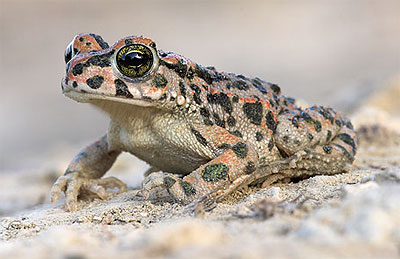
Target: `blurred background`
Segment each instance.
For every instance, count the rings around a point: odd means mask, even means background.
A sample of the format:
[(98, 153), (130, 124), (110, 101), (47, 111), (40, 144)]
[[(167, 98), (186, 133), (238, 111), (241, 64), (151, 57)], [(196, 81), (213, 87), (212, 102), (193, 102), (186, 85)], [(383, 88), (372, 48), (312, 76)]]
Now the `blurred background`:
[(156, 41), (158, 48), (182, 54), (203, 65), (211, 65), (220, 70), (254, 76), (279, 84), (286, 95), (302, 99), (311, 104), (326, 104), (350, 114), (367, 95), (381, 87), (400, 72), (400, 0), (338, 0), (332, 1), (314, 0), (278, 1), (188, 1), (144, 0), (138, 1), (0, 0), (0, 172), (39, 167), (63, 157), (67, 162), (82, 147), (105, 133), (108, 125), (108, 117), (89, 105), (76, 103), (61, 94), (60, 83), (65, 68), (63, 52), (76, 33), (89, 32), (100, 34), (110, 44), (127, 35), (144, 35)]

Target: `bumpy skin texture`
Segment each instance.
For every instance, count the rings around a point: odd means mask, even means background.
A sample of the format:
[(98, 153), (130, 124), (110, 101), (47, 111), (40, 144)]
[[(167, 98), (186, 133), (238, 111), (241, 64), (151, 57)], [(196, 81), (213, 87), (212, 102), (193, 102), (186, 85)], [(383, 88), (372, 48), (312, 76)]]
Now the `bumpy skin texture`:
[[(76, 210), (77, 196), (86, 191), (94, 193), (102, 198), (107, 197), (106, 189), (116, 187), (124, 192), (126, 186), (115, 178), (100, 179), (112, 165), (120, 152), (129, 152), (150, 164), (153, 171), (161, 170), (166, 173), (150, 174), (143, 184), (143, 194), (147, 197), (153, 189), (164, 188), (175, 201), (185, 204), (208, 200), (216, 201), (241, 186), (264, 181), (264, 186), (285, 178), (303, 178), (321, 174), (335, 174), (343, 172), (353, 162), (356, 151), (356, 137), (351, 122), (330, 108), (314, 106), (303, 110), (295, 105), (294, 99), (285, 97), (278, 86), (259, 79), (217, 71), (212, 67), (204, 67), (180, 55), (155, 49), (156, 45), (152, 40), (141, 37), (125, 37), (110, 47), (100, 36), (93, 34), (78, 34), (66, 51), (67, 70), (61, 84), (64, 95), (80, 102), (88, 102), (100, 108), (110, 115), (111, 121), (107, 134), (95, 143), (82, 150), (71, 163), (66, 172), (55, 184), (52, 191), (52, 202), (56, 201), (61, 192), (66, 192), (68, 209)], [(153, 54), (152, 68), (141, 78), (127, 76), (119, 69), (116, 55), (126, 46), (137, 44), (143, 46)]]

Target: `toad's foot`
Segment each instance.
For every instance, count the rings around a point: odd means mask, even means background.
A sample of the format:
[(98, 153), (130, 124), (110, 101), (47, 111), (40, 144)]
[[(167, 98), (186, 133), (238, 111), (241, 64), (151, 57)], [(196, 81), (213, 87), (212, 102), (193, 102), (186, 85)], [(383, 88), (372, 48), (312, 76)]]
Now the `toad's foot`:
[(111, 177), (96, 179), (84, 178), (80, 176), (78, 172), (74, 172), (59, 177), (53, 186), (51, 190), (50, 202), (55, 203), (59, 198), (61, 193), (64, 192), (66, 199), (66, 204), (69, 211), (76, 211), (78, 207), (78, 196), (82, 196), (84, 195), (88, 196), (93, 195), (97, 196), (102, 199), (107, 199), (113, 194), (105, 190), (110, 189), (118, 188), (120, 190), (116, 193), (121, 193), (127, 191), (127, 186), (121, 181), (115, 177)]
[(181, 188), (179, 188), (182, 183), (182, 179), (175, 175), (167, 173), (159, 172), (154, 172), (145, 177), (142, 184), (142, 188), (139, 194), (146, 199), (161, 200), (166, 200), (171, 201), (172, 198), (175, 201), (180, 201), (184, 200), (185, 196)]

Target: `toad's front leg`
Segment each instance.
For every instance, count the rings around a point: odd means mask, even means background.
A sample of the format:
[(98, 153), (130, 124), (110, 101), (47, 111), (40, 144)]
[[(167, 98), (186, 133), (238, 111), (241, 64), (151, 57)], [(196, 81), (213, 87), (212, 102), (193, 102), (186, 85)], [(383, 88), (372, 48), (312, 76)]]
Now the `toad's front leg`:
[(258, 156), (256, 152), (245, 140), (230, 133), (225, 129), (214, 125), (203, 127), (194, 131), (197, 139), (204, 145), (218, 149), (217, 154), (212, 160), (196, 169), (188, 175), (182, 178), (172, 174), (164, 174), (160, 173), (150, 176), (144, 180), (142, 190), (146, 198), (154, 190), (158, 188), (165, 188), (174, 200), (182, 204), (187, 204), (202, 197), (215, 194), (229, 186), (242, 176), (252, 173), (258, 167)]
[(66, 204), (70, 212), (77, 210), (77, 200), (79, 195), (86, 193), (94, 194), (102, 199), (106, 199), (109, 195), (106, 190), (108, 188), (118, 188), (120, 192), (126, 191), (126, 185), (118, 179), (114, 177), (101, 178), (110, 168), (120, 153), (120, 151), (113, 151), (109, 150), (109, 147), (106, 134), (95, 142), (83, 149), (72, 161), (69, 165), (64, 175), (59, 177), (52, 188), (50, 200), (53, 204), (58, 200), (61, 193), (64, 192), (66, 197)]

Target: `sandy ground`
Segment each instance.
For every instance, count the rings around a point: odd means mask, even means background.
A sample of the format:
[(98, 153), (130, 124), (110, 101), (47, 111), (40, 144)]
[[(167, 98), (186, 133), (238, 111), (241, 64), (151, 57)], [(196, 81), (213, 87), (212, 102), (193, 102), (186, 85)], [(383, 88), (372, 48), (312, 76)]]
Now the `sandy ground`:
[(5, 173), (0, 175), (0, 216), (0, 258), (102, 258), (106, 257), (133, 258), (163, 257), (170, 258), (263, 258), (267, 257), (280, 258), (396, 258), (400, 256), (400, 105), (400, 80), (395, 80), (382, 91), (370, 96), (351, 117), (359, 133), (359, 150), (353, 167), (349, 173), (330, 176), (316, 176), (296, 183), (276, 184), (266, 190), (253, 187), (237, 191), (218, 205), (213, 211), (195, 214), (178, 205), (160, 201), (146, 201), (137, 195), (142, 177), (132, 177), (132, 171), (143, 170), (144, 166), (132, 163), (129, 157), (123, 157), (115, 167), (114, 174), (128, 183), (131, 189), (127, 192), (104, 201), (98, 200), (82, 201), (80, 211), (72, 213), (64, 212), (64, 199), (53, 205), (48, 203), (48, 192), (66, 161), (35, 172)]

